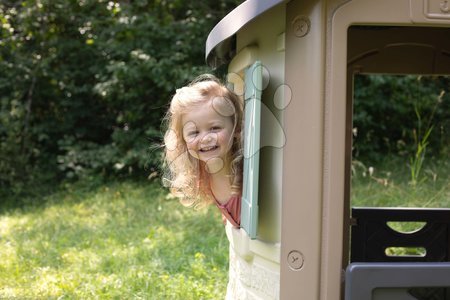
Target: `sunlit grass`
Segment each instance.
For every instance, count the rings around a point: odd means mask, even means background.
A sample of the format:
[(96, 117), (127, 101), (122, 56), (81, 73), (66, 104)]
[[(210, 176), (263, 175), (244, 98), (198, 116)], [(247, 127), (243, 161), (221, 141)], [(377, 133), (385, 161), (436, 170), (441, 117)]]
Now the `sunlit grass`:
[(77, 186), (70, 186), (44, 199), (38, 199), (44, 203), (3, 212), (0, 216), (0, 298), (58, 299), (224, 299), (227, 281), (228, 244), (219, 213), (216, 209), (197, 211), (183, 207), (174, 199), (167, 199), (166, 194), (157, 184), (113, 183), (93, 190), (80, 192)]
[[(209, 210), (197, 211), (181, 206), (176, 199), (167, 199), (167, 193), (156, 184), (126, 182), (103, 185), (92, 189), (79, 185), (68, 185), (50, 196), (34, 199), (21, 208), (3, 210), (0, 214), (0, 299), (208, 299), (224, 299), (228, 273), (228, 244), (218, 210), (213, 207)], [(450, 207), (450, 163), (446, 161), (426, 164), (424, 170), (425, 182), (415, 187), (409, 185), (408, 166), (400, 160), (387, 160), (384, 164), (373, 166), (371, 173), (368, 165), (356, 166), (352, 182), (352, 205), (361, 206)]]

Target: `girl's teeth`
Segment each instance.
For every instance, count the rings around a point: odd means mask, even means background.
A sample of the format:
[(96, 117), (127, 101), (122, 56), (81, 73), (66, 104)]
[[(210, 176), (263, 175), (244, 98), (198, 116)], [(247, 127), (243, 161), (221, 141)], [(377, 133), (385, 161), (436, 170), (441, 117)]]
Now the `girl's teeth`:
[(213, 147), (203, 148), (202, 151), (209, 151), (215, 148), (215, 146), (211, 146)]

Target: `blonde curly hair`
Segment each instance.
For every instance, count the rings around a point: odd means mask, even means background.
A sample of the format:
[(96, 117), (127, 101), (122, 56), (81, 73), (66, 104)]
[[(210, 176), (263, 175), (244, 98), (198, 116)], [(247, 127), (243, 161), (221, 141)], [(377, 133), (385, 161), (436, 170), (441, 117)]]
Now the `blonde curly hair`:
[(182, 133), (183, 129), (182, 119), (183, 115), (197, 105), (203, 105), (215, 99), (220, 99), (221, 105), (226, 105), (229, 112), (230, 106), (233, 112), (230, 116), (233, 122), (233, 133), (230, 140), (230, 154), (224, 162), (231, 172), (230, 181), (233, 194), (241, 194), (242, 186), (242, 164), (243, 160), (242, 145), (243, 102), (235, 93), (231, 91), (214, 76), (209, 74), (205, 74), (198, 77), (188, 85), (177, 90), (171, 101), (170, 106), (164, 119), (166, 131), (164, 137), (164, 159), (165, 173), (163, 177), (163, 183), (170, 188), (172, 194), (178, 197), (183, 205), (201, 207), (208, 205), (214, 201), (210, 187), (210, 175), (206, 169), (205, 163), (190, 155)]

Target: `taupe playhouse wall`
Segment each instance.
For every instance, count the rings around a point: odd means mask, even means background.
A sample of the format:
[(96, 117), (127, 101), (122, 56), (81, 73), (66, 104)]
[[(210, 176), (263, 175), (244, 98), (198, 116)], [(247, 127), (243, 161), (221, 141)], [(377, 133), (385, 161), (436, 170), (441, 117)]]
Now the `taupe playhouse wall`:
[(293, 0), (289, 1), (263, 0), (247, 0), (228, 15), (211, 31), (206, 47), (207, 62), (213, 67), (226, 62), (230, 73), (229, 80), (237, 91), (242, 91), (247, 79), (243, 71), (257, 60), (264, 66), (263, 79), (262, 104), (270, 113), (261, 115), (261, 136), (267, 146), (260, 149), (258, 199), (259, 209), (256, 239), (252, 239), (245, 231), (227, 227), (227, 234), (230, 241), (230, 267), (232, 286), (231, 299), (319, 299), (324, 300), (343, 299), (343, 275), (348, 262), (349, 207), (352, 113), (352, 81), (354, 73), (435, 74), (450, 74), (450, 4), (444, 0)]

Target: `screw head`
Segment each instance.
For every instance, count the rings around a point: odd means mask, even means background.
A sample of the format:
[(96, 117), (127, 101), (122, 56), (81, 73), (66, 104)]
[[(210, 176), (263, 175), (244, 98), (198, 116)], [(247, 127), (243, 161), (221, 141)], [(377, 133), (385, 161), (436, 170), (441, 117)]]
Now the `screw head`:
[(303, 255), (300, 251), (296, 250), (291, 250), (293, 251), (290, 251), (287, 257), (288, 264), (290, 268), (294, 271), (298, 271), (299, 270), (303, 267), (304, 263), (304, 259)]
[(449, 13), (450, 11), (450, 5), (448, 0), (445, 0), (440, 2), (440, 8), (443, 13)]
[(311, 24), (311, 23), (308, 17), (304, 16), (297, 16), (292, 22), (292, 26), (294, 34), (297, 37), (302, 37), (306, 36), (309, 32)]

